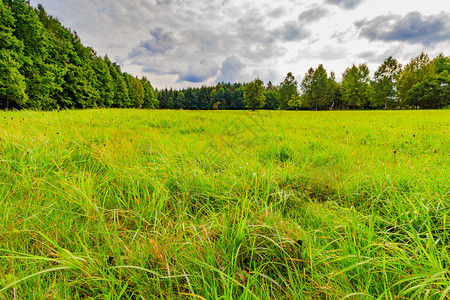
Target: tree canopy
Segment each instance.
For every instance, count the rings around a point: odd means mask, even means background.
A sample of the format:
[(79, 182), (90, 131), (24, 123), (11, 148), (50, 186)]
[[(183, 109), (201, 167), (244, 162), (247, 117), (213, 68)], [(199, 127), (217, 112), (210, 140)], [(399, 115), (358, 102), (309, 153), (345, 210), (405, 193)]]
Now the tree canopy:
[(55, 18), (48, 15), (41, 4), (35, 9), (25, 0), (1, 0), (0, 5), (0, 109), (41, 109), (45, 110), (71, 108), (117, 107), (122, 108), (154, 108), (158, 107), (156, 92), (146, 78), (139, 79), (121, 71), (120, 67), (105, 57), (99, 57), (92, 48), (83, 46), (77, 34), (66, 28)]
[(243, 97), (244, 95), (244, 102), (246, 103), (246, 107), (253, 110), (254, 111), (259, 108), (263, 107), (265, 103), (265, 89), (262, 81), (258, 78), (255, 79), (255, 80), (247, 84), (243, 87), (244, 92)]

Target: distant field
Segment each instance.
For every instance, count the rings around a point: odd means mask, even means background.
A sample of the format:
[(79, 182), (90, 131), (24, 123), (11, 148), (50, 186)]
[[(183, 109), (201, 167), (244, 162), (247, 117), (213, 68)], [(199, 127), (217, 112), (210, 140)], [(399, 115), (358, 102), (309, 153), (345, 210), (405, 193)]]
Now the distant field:
[(450, 111), (341, 111), (326, 112), (258, 111), (87, 110), (52, 112), (0, 112), (0, 299), (172, 299), (450, 299)]

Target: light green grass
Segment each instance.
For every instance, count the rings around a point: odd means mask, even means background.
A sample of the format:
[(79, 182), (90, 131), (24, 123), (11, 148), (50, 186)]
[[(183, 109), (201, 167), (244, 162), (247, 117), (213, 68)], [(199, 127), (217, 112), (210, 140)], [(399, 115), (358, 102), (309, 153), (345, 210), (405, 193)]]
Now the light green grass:
[(223, 111), (88, 110), (52, 112), (0, 112), (0, 299), (163, 299), (450, 299), (450, 209), (450, 114), (446, 111), (269, 112)]

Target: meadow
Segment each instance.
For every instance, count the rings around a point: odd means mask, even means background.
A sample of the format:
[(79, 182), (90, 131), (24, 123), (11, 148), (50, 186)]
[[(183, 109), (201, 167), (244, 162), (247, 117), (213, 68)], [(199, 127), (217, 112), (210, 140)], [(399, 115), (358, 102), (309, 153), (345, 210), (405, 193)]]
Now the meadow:
[(329, 112), (281, 111), (198, 111), (97, 109), (99, 110), (38, 112), (30, 111), (10, 112), (0, 111), (0, 299), (345, 299), (450, 299), (450, 115), (448, 111), (333, 111)]

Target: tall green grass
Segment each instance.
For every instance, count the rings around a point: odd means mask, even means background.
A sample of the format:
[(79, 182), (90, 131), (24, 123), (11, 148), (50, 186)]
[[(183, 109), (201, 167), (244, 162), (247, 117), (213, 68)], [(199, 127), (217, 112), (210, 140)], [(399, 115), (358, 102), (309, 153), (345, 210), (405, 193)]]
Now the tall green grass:
[(207, 299), (450, 299), (450, 183), (450, 116), (447, 111), (269, 112), (221, 111), (89, 110), (52, 112), (0, 112), (0, 299), (152, 299), (156, 298)]

